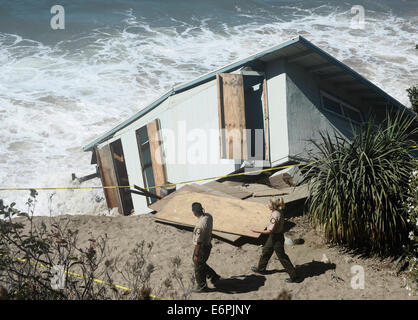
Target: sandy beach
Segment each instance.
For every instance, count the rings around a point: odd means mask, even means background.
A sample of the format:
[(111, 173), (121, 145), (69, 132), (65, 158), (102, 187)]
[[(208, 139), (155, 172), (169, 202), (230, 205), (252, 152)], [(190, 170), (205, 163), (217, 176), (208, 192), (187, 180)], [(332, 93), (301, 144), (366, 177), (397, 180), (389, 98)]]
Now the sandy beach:
[[(215, 288), (209, 283), (210, 292), (186, 294), (188, 299), (275, 299), (284, 289), (290, 294), (292, 299), (300, 300), (305, 299), (418, 299), (410, 296), (405, 288), (404, 271), (397, 274), (396, 267), (389, 259), (365, 258), (345, 253), (340, 249), (326, 245), (321, 235), (310, 227), (306, 216), (288, 219), (294, 226), (287, 235), (297, 236), (304, 239), (304, 243), (299, 245), (286, 245), (285, 250), (303, 279), (301, 283), (288, 284), (284, 281), (288, 276), (275, 256), (272, 257), (267, 268), (269, 274), (263, 275), (254, 274), (249, 268), (257, 264), (261, 251), (262, 238), (250, 243), (241, 238), (241, 245), (237, 246), (215, 237), (212, 241), (213, 249), (208, 262), (222, 277)], [(88, 245), (90, 239), (108, 235), (109, 258), (115, 259), (119, 268), (123, 268), (130, 257), (130, 253), (137, 243), (143, 240), (147, 243), (154, 242), (148, 261), (154, 265), (155, 269), (151, 276), (150, 283), (153, 294), (165, 299), (179, 298), (182, 291), (177, 282), (172, 279), (172, 290), (167, 289), (163, 284), (170, 276), (172, 258), (177, 257), (181, 259), (179, 271), (183, 276), (186, 293), (191, 289), (192, 283), (193, 265), (191, 260), (192, 250), (192, 233), (187, 230), (156, 222), (152, 213), (136, 216), (72, 216), (68, 215), (52, 218), (68, 224), (68, 228), (79, 233), (79, 246)], [(364, 268), (365, 289), (353, 289), (351, 284), (353, 275), (352, 266), (360, 266)], [(116, 284), (128, 286), (119, 272), (113, 272), (112, 277)], [(35, 225), (43, 221), (47, 225), (53, 220), (48, 217), (34, 217)]]

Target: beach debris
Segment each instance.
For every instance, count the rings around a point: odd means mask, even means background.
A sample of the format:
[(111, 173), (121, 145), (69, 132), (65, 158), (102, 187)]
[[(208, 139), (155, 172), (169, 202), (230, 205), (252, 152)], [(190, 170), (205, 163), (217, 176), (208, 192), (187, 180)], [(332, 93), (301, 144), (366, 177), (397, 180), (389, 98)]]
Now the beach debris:
[(335, 269), (331, 274), (331, 278), (332, 280), (336, 280), (338, 282), (345, 282), (345, 280), (338, 276), (336, 272), (335, 273)]
[(294, 241), (291, 239), (285, 236), (285, 244), (288, 245), (294, 245)]
[(291, 300), (292, 298), (292, 294), (288, 291), (286, 289), (282, 289), (282, 290), (278, 295), (275, 300)]
[(112, 210), (109, 210), (108, 214), (104, 214), (107, 216), (119, 216), (119, 211), (117, 207), (114, 208), (110, 209)]
[(293, 242), (295, 245), (299, 245), (304, 244), (305, 240), (304, 242), (304, 239), (301, 238), (297, 238), (293, 240)]
[(327, 254), (323, 254), (321, 261), (321, 262), (326, 263), (330, 263), (330, 259), (325, 255)]
[(354, 260), (350, 257), (345, 257), (345, 262), (349, 264), (352, 263), (353, 263)]
[(292, 168), (286, 168), (288, 169), (281, 170), (271, 175), (268, 179), (269, 180), (269, 184), (273, 187), (279, 189), (287, 187), (292, 187), (296, 186), (292, 176), (295, 175), (295, 170)]

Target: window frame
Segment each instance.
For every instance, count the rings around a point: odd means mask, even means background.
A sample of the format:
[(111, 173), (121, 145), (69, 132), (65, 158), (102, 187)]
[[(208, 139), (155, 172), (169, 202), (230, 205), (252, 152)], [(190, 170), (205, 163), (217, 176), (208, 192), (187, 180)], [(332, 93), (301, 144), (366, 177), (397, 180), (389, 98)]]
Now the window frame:
[[(355, 107), (341, 99), (329, 93), (322, 90), (320, 90), (321, 102), (321, 107), (328, 112), (332, 113), (332, 114), (342, 118), (347, 121), (362, 126), (365, 122), (365, 118), (363, 114), (359, 108)], [(341, 113), (337, 113), (327, 108), (324, 103), (324, 97), (338, 103), (340, 107), (341, 111)], [(359, 114), (361, 121), (361, 122), (358, 121), (346, 115), (346, 114), (343, 107), (345, 107)]]
[[(138, 149), (142, 175), (144, 186), (146, 190), (149, 187), (146, 176), (145, 171), (147, 168), (151, 167), (153, 170), (152, 161), (148, 164), (144, 166), (144, 154), (143, 156), (144, 149), (150, 149), (149, 142), (149, 136), (147, 140), (142, 143), (141, 142), (140, 130), (144, 128), (145, 127), (147, 131), (147, 124), (146, 124), (135, 130), (135, 132)], [(146, 198), (147, 206), (149, 206), (156, 201), (152, 201), (151, 197), (147, 196), (144, 198)], [(151, 192), (153, 191), (149, 190), (147, 191)]]

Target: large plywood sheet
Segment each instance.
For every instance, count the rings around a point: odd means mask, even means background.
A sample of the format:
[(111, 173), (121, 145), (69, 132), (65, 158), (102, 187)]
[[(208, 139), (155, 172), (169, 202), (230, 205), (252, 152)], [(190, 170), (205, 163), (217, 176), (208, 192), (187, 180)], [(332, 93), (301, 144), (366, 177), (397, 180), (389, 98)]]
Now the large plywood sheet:
[[(102, 184), (104, 187), (109, 186), (117, 186), (117, 179), (115, 173), (114, 166), (110, 145), (106, 145), (100, 149), (96, 149), (98, 163)], [(118, 188), (103, 188), (107, 204), (110, 209), (117, 207), (120, 214), (122, 214), (122, 209), (119, 194)]]
[(243, 75), (239, 74), (230, 74), (222, 73), (217, 75), (218, 89), (218, 103), (219, 119), (221, 134), (221, 158), (234, 159), (248, 159), (246, 136), (245, 131), (246, 127), (245, 114), (245, 105), (244, 92)]
[[(162, 142), (160, 134), (160, 128), (159, 121), (160, 120), (156, 119), (147, 124), (147, 128), (149, 140), (150, 150), (152, 157), (152, 165), (154, 176), (155, 185), (158, 186), (162, 185), (167, 184), (167, 176), (164, 156), (162, 146)], [(157, 195), (162, 196), (161, 188), (157, 188), (156, 191)]]
[(215, 191), (223, 192), (224, 193), (236, 198), (243, 199), (244, 199), (248, 198), (252, 196), (252, 193), (241, 189), (239, 185), (235, 186), (228, 184), (216, 181), (210, 181), (212, 182), (205, 183), (204, 186)]
[(194, 226), (196, 223), (196, 219), (191, 210), (192, 202), (200, 202), (205, 210), (213, 216), (213, 230), (216, 231), (258, 238), (260, 234), (254, 233), (249, 229), (255, 228), (262, 231), (267, 224), (270, 213), (266, 205), (237, 199), (228, 198), (197, 192), (183, 192), (174, 195), (166, 204), (155, 216), (158, 219), (186, 225)]
[(155, 211), (161, 211), (164, 207), (169, 201), (171, 199), (180, 193), (195, 192), (201, 193), (212, 194), (221, 196), (232, 197), (232, 196), (218, 192), (209, 190), (201, 185), (200, 185), (193, 183), (192, 184), (188, 184), (183, 186), (178, 190), (153, 203), (148, 207)]
[[(222, 232), (213, 231), (212, 234), (217, 237), (223, 239), (221, 240), (226, 240), (230, 242), (235, 242), (242, 236), (233, 234)], [(175, 223), (168, 221), (164, 220), (154, 219), (158, 222), (171, 225), (177, 226), (188, 227), (190, 231), (192, 231), (194, 227), (194, 226), (187, 225), (179, 223)]]
[[(258, 184), (249, 184), (248, 189), (254, 192), (253, 196), (246, 201), (252, 201), (262, 203), (267, 203), (271, 196), (282, 196), (286, 205), (291, 204), (307, 198), (309, 194), (308, 184), (301, 185), (296, 187), (287, 187), (278, 189), (270, 188), (264, 185)], [(275, 193), (270, 191), (276, 190), (278, 194), (273, 194)], [(271, 192), (271, 194), (268, 193)]]
[[(200, 185), (192, 183), (194, 184), (185, 185), (175, 192), (170, 194), (154, 203), (150, 205), (150, 209), (151, 208), (156, 211), (161, 211), (162, 209), (168, 202), (171, 199), (177, 194), (187, 192), (197, 192), (205, 194), (212, 194), (225, 197), (229, 197), (234, 198), (227, 194), (214, 190), (207, 188), (203, 185)], [(225, 240), (232, 242), (234, 242), (242, 236), (227, 233), (214, 231), (213, 234)], [(162, 220), (156, 219), (158, 221), (173, 225), (188, 226), (192, 229), (192, 226), (179, 223), (174, 223), (166, 220)]]

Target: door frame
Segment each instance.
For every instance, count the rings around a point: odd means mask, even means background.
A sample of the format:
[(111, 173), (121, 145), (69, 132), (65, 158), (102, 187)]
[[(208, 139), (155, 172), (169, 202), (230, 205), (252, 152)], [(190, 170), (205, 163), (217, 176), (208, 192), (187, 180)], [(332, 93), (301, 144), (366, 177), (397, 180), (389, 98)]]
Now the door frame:
[[(110, 150), (112, 157), (114, 170), (118, 186), (122, 186), (120, 180), (119, 174), (117, 169), (116, 171), (117, 165), (115, 161), (116, 161), (113, 155), (114, 152), (113, 149), (114, 148), (112, 144), (116, 143), (120, 143), (120, 145), (122, 153), (124, 160), (123, 165), (124, 165), (128, 180), (129, 182), (129, 178), (126, 165), (126, 158), (124, 154), (123, 145), (121, 139), (122, 138), (118, 138), (109, 143)], [(128, 215), (130, 214), (125, 207), (124, 201), (122, 201), (124, 196), (121, 193), (121, 192), (120, 188), (117, 188), (120, 204), (121, 202), (122, 215)], [(131, 200), (132, 202), (132, 198), (130, 194)]]

